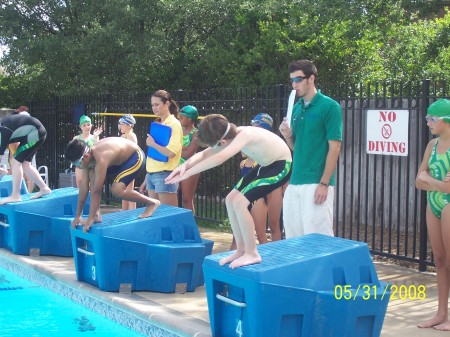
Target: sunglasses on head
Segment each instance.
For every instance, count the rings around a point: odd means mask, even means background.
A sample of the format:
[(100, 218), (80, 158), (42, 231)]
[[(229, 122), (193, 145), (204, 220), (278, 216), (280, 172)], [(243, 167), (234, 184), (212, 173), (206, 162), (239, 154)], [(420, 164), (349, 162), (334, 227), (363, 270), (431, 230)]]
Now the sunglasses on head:
[(310, 75), (308, 76), (298, 76), (291, 78), (290, 77), (290, 82), (291, 84), (296, 83), (300, 83), (305, 79), (309, 78), (310, 76)]

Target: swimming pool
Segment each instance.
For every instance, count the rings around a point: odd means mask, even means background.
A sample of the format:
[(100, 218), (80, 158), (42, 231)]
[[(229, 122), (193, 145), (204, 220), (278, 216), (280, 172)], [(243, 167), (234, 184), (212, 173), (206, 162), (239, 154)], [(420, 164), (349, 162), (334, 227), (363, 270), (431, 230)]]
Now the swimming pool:
[[(45, 288), (64, 298), (70, 302), (74, 302), (89, 309), (110, 321), (117, 323), (133, 331), (129, 334), (109, 334), (110, 337), (135, 336), (132, 332), (136, 332), (143, 336), (171, 337), (190, 336), (211, 336), (211, 333), (202, 333), (209, 330), (209, 323), (206, 327), (202, 321), (194, 320), (189, 316), (185, 317), (177, 311), (167, 311), (166, 307), (154, 302), (143, 299), (140, 295), (122, 295), (99, 291), (94, 287), (76, 281), (71, 258), (47, 257), (43, 256), (33, 257), (16, 255), (0, 247), (0, 268), (32, 283), (37, 287)], [(74, 321), (88, 326), (88, 321), (80, 315), (76, 317), (79, 321)], [(0, 296), (0, 316), (3, 316), (4, 301)], [(39, 334), (21, 334), (15, 336), (39, 337)], [(95, 331), (86, 331), (83, 336), (96, 335)], [(0, 321), (0, 337), (6, 336), (2, 333), (2, 324)], [(62, 337), (73, 337), (69, 333)], [(7, 286), (0, 284), (0, 288)]]
[(95, 336), (104, 337), (119, 336), (136, 337), (142, 335), (135, 332), (98, 314), (55, 293), (46, 288), (24, 279), (5, 269), (0, 268), (0, 301), (2, 308), (0, 318), (0, 336), (4, 337), (29, 336), (37, 337), (44, 336), (48, 337), (55, 336)]

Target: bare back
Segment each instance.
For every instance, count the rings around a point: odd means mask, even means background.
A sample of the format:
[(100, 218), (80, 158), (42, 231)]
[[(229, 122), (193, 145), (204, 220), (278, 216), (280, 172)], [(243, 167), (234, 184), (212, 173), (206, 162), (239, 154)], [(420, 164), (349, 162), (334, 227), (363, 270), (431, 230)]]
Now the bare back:
[(103, 167), (109, 167), (113, 165), (119, 165), (127, 161), (131, 156), (135, 152), (140, 149), (138, 145), (132, 141), (124, 138), (118, 137), (108, 137), (100, 140), (93, 145), (91, 149), (92, 155), (95, 159), (96, 165), (100, 165)]
[(274, 133), (264, 129), (252, 126), (243, 126), (238, 128), (238, 133), (235, 139), (230, 144), (231, 147), (234, 142), (238, 143), (245, 142), (245, 144), (242, 148), (242, 152), (262, 166), (266, 166), (278, 160), (283, 160), (292, 161), (291, 152), (284, 140)]

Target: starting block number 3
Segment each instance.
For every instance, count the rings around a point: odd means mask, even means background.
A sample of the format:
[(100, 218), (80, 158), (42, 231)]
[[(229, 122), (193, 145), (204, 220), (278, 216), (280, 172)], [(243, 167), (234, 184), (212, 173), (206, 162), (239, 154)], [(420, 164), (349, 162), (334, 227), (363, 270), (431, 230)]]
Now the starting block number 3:
[(94, 280), (95, 282), (96, 278), (96, 270), (95, 266), (92, 266), (91, 269), (92, 275), (91, 273), (92, 280)]

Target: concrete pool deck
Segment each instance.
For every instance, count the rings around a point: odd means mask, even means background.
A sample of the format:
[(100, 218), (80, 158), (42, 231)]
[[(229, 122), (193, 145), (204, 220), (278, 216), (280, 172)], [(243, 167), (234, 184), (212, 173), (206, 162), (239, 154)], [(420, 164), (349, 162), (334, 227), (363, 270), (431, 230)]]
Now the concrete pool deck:
[[(0, 260), (6, 261), (28, 267), (51, 278), (56, 281), (69, 286), (95, 298), (118, 307), (123, 310), (160, 327), (165, 330), (169, 331), (169, 335), (201, 337), (212, 336), (210, 329), (205, 286), (198, 287), (195, 292), (187, 292), (183, 294), (172, 293), (170, 294), (150, 292), (134, 292), (130, 294), (123, 294), (101, 291), (97, 288), (88, 284), (77, 281), (73, 258), (50, 256), (40, 256), (36, 257), (15, 255), (4, 249), (0, 249)], [(380, 280), (386, 281), (396, 286), (417, 287), (421, 285), (426, 287), (426, 296), (424, 300), (404, 298), (400, 298), (390, 301), (381, 335), (383, 337), (393, 337), (402, 336), (415, 337), (444, 336), (443, 332), (430, 329), (418, 329), (416, 324), (425, 320), (434, 314), (437, 304), (437, 293), (435, 277), (434, 273), (423, 273), (403, 267), (375, 261), (375, 266)], [(232, 238), (231, 234), (201, 228), (201, 237), (215, 241), (213, 253), (223, 252), (228, 250)]]

